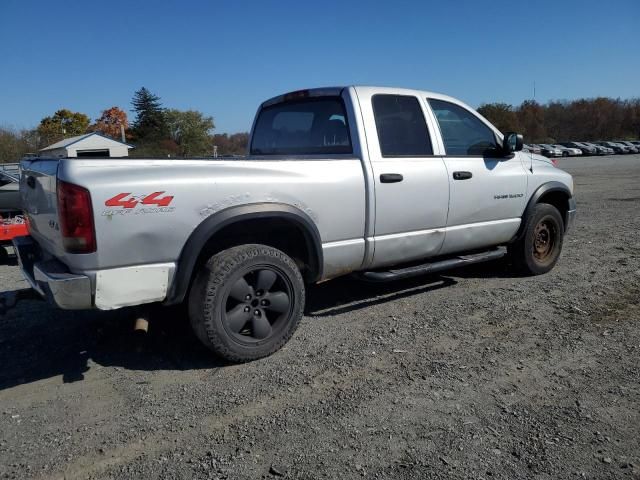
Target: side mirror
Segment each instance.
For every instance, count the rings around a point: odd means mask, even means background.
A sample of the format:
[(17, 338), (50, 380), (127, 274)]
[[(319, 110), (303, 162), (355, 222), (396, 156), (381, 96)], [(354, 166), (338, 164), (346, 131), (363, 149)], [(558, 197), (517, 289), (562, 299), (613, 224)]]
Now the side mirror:
[(523, 148), (523, 136), (514, 132), (505, 132), (503, 139), (503, 150), (507, 153), (511, 153), (517, 151), (521, 151)]

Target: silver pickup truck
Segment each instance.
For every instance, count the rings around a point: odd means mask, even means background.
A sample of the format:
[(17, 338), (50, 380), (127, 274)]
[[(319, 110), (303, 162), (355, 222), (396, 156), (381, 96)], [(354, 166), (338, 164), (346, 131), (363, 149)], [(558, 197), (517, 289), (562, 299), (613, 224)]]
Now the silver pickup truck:
[(156, 302), (169, 305), (187, 302), (190, 320), (199, 339), (217, 354), (231, 361), (246, 361), (272, 354), (292, 336), (303, 314), (306, 285), (353, 273), (368, 281), (390, 281), (511, 255), (513, 264), (527, 274), (542, 274), (553, 268), (560, 254), (564, 234), (576, 216), (572, 177), (543, 157), (522, 152), (522, 136), (512, 132), (503, 134), (470, 107), (454, 98), (424, 91), (354, 86), (296, 91), (270, 99), (259, 107), (252, 129), (248, 157), (229, 159), (24, 159), (20, 189), (31, 235), (14, 241), (22, 270), (32, 287), (62, 309), (111, 309)]

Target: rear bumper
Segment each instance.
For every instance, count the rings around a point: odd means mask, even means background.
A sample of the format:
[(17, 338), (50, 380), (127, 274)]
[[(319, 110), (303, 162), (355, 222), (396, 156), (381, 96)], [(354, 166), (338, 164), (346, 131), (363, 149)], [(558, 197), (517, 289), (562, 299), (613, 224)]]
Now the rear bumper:
[(576, 214), (577, 211), (575, 199), (573, 197), (569, 199), (569, 208), (567, 212), (566, 219), (565, 232), (569, 231), (573, 226), (575, 222)]
[(55, 259), (42, 260), (38, 246), (29, 236), (15, 238), (13, 242), (20, 267), (26, 280), (31, 286), (35, 290), (52, 304), (62, 309), (74, 310), (89, 309), (93, 307), (91, 282), (88, 276), (70, 273), (64, 265)]

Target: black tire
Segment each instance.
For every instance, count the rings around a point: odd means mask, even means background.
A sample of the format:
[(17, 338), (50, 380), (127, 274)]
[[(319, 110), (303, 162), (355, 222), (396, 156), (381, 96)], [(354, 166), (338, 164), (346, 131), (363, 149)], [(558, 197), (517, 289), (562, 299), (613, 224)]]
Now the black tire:
[(568, 157), (569, 156), (568, 151), (567, 153), (566, 151), (562, 153), (563, 158), (564, 157)]
[(0, 264), (3, 264), (7, 263), (9, 256), (7, 252), (6, 248), (4, 245), (0, 245)]
[(189, 296), (189, 315), (193, 330), (202, 343), (223, 359), (238, 363), (250, 361), (270, 355), (280, 349), (291, 337), (297, 328), (303, 314), (305, 299), (304, 281), (294, 261), (281, 251), (265, 245), (247, 244), (225, 250), (211, 257), (197, 272)]
[(555, 207), (549, 204), (541, 203), (535, 206), (531, 215), (527, 218), (524, 233), (521, 239), (510, 247), (511, 256), (515, 267), (522, 273), (530, 275), (538, 275), (546, 273), (553, 269), (559, 258), (562, 248), (564, 233), (564, 222), (561, 214)]

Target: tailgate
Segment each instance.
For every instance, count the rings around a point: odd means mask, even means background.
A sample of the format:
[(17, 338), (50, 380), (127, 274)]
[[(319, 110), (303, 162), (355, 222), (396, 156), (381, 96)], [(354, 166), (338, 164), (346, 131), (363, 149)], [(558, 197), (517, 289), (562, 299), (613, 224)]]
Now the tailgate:
[(59, 160), (53, 159), (26, 159), (21, 162), (22, 174), (20, 180), (20, 192), (23, 209), (28, 220), (30, 233), (43, 249), (54, 255), (64, 253), (58, 217), (56, 188), (57, 180), (57, 172)]

